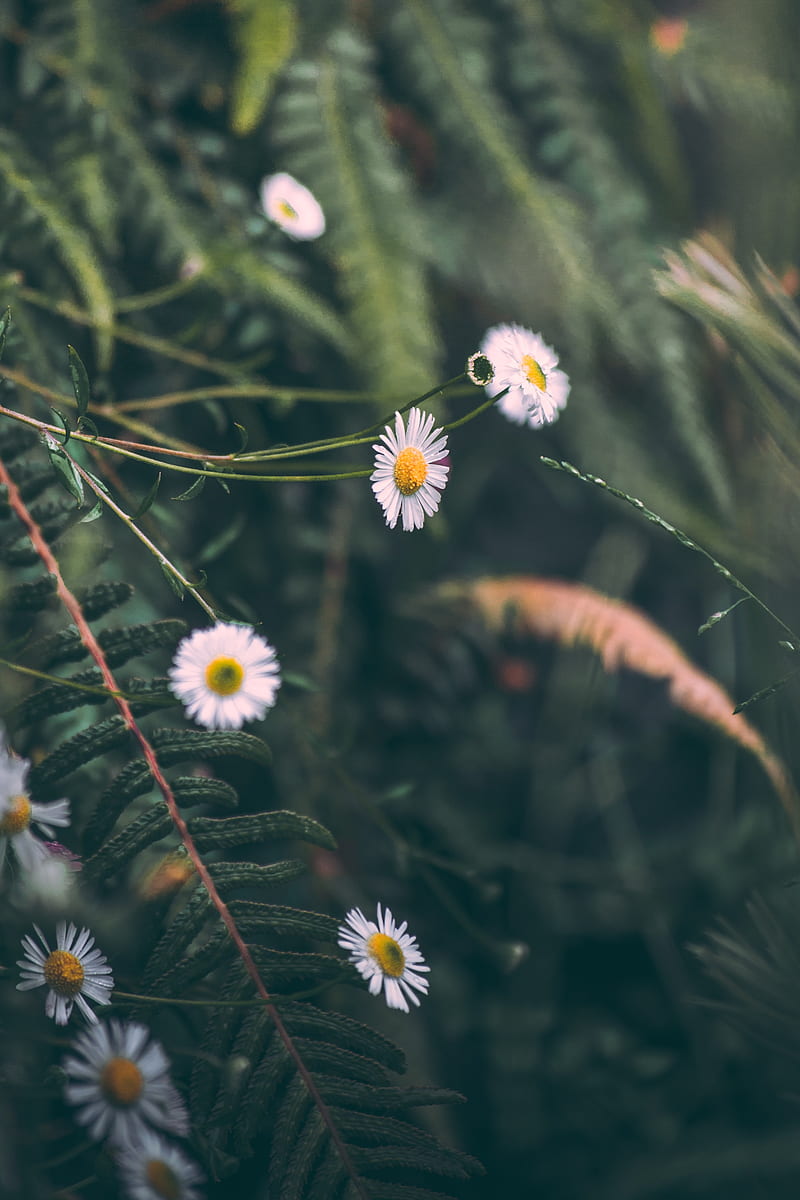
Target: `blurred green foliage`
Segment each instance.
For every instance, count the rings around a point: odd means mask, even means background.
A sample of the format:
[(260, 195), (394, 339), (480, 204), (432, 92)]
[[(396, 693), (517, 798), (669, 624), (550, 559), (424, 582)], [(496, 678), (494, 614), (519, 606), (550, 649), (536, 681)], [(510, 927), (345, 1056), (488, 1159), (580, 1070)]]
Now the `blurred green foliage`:
[[(697, 627), (738, 598), (707, 565), (613, 499), (542, 467), (539, 457), (566, 458), (632, 494), (713, 551), (794, 627), (798, 614), (800, 322), (800, 178), (796, 0), (145, 0), (0, 0), (0, 307), (13, 309), (1, 370), (3, 407), (49, 421), (51, 405), (76, 421), (69, 344), (87, 367), (91, 419), (103, 435), (220, 455), (238, 449), (243, 426), (251, 449), (346, 435), (458, 373), (490, 324), (510, 320), (543, 332), (573, 380), (569, 407), (551, 429), (512, 428), (493, 410), (451, 435), (452, 474), (438, 515), (412, 536), (386, 529), (366, 480), (191, 486), (160, 456), (165, 478), (139, 525), (172, 562), (236, 618), (257, 621), (277, 648), (287, 682), (262, 731), (274, 750), (270, 769), (241, 757), (214, 764), (217, 799), (238, 795), (242, 815), (285, 810), (331, 829), (339, 849), (302, 849), (306, 878), (286, 872), (279, 902), (333, 916), (382, 901), (408, 922), (431, 966), (431, 995), (411, 1017), (397, 1017), (360, 990), (331, 985), (316, 999), (332, 1024), (353, 1015), (404, 1047), (413, 1084), (433, 1079), (469, 1098), (460, 1109), (422, 1109), (415, 1126), (482, 1160), (488, 1172), (462, 1194), (559, 1200), (794, 1196), (799, 1167), (798, 1061), (786, 1053), (786, 1014), (764, 1004), (796, 987), (795, 844), (762, 776), (744, 754), (673, 711), (658, 681), (603, 675), (593, 654), (488, 633), (472, 612), (432, 601), (439, 581), (515, 572), (579, 581), (639, 606), (741, 700), (793, 668), (779, 628), (745, 604), (697, 640)], [(73, 502), (48, 500), (52, 473), (38, 447), (25, 447), (25, 485), (75, 587), (133, 582), (122, 619), (155, 630), (166, 617), (204, 623), (190, 596), (179, 603), (148, 553), (114, 517), (76, 525)], [(0, 1179), (30, 1170), (26, 1196), (48, 1195), (82, 1177), (54, 1158), (86, 1164), (86, 1196), (112, 1195), (111, 1165), (83, 1152), (64, 1108), (52, 1110), (54, 1048), (10, 1000), (2, 1018), (23, 1030), (10, 1071), (31, 1116), (25, 1126), (4, 1090)], [(168, 909), (143, 905), (137, 887), (154, 860), (116, 846), (113, 871), (87, 880), (84, 920), (98, 916), (134, 993)], [(207, 1164), (232, 1172), (208, 1196), (283, 1197), (259, 1140), (273, 1136), (269, 1103), (236, 1132), (235, 1078), (216, 1095), (218, 1129), (203, 1144)], [(263, 1024), (226, 1025), (169, 1010), (156, 1019), (205, 1120), (215, 1103), (202, 1063), (238, 1044), (275, 1053)], [(56, 713), (52, 694), (3, 667), (4, 721), (20, 730), (17, 750), (36, 758), (86, 728), (84, 709)], [(328, 230), (316, 243), (292, 242), (259, 208), (261, 178), (288, 170), (320, 199)], [(2, 565), (3, 658), (28, 662), (20, 635), (48, 598), (19, 589), (31, 560), (10, 538)], [(110, 835), (108, 757), (71, 778), (77, 851)], [(72, 442), (71, 449), (131, 513), (151, 496), (157, 471)], [(798, 778), (797, 687), (791, 684), (748, 713)], [(135, 634), (130, 649), (146, 659), (141, 712), (163, 687), (167, 637), (144, 645)], [(754, 888), (790, 897), (773, 918), (742, 935), (746, 900)], [(462, 384), (430, 403), (440, 419), (456, 419), (477, 402)], [(13, 911), (2, 934), (9, 993), (23, 917)], [(364, 447), (307, 466), (335, 471), (372, 465)], [(383, 1195), (415, 1181), (389, 1164)], [(375, 1062), (400, 1063), (375, 1032)], [(46, 614), (36, 636), (53, 636), (64, 622)], [(4, 458), (17, 429), (3, 416)]]

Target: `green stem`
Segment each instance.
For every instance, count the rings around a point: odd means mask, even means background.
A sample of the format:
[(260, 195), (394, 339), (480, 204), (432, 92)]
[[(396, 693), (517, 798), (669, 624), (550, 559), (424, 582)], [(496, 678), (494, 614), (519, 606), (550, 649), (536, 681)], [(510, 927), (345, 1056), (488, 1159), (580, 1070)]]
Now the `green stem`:
[(705, 557), (725, 580), (751, 600), (776, 623), (788, 636), (793, 645), (800, 646), (800, 637), (763, 601), (743, 582), (721, 563), (707, 550), (695, 542), (686, 534), (658, 515), (647, 508), (642, 501), (609, 484), (601, 478), (583, 473), (569, 462), (554, 460), (541, 455), (540, 460), (545, 466), (570, 474), (584, 482), (589, 483), (621, 499), (639, 512), (648, 520), (657, 525), (677, 539), (685, 547)]

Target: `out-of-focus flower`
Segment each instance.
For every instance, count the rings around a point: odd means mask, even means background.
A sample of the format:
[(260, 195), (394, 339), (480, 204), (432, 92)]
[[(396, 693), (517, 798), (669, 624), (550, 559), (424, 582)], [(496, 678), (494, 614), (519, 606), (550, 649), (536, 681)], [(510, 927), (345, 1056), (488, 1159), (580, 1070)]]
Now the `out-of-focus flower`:
[(142, 1138), (151, 1126), (183, 1137), (188, 1133), (189, 1123), (185, 1105), (169, 1076), (169, 1061), (160, 1043), (152, 1038), (147, 1027), (139, 1023), (119, 1021), (111, 1018), (80, 1034), (73, 1044), (73, 1055), (63, 1059), (62, 1067), (68, 1078), (65, 1090), (66, 1101), (77, 1108), (76, 1120), (86, 1126), (92, 1139), (100, 1140), (108, 1136), (112, 1143), (128, 1145)]
[(366, 919), (359, 908), (352, 909), (339, 929), (338, 945), (350, 951), (350, 960), (368, 983), (371, 995), (378, 995), (383, 986), (388, 1007), (409, 1012), (406, 996), (418, 1007), (420, 1002), (415, 992), (428, 993), (429, 981), (420, 973), (431, 970), (425, 963), (414, 938), (406, 932), (407, 923), (397, 926), (389, 909), (383, 911), (379, 902), (377, 906), (377, 924)]
[(395, 431), (388, 425), (381, 437), (383, 444), (375, 443), (375, 468), (370, 478), (374, 494), (383, 509), (387, 526), (394, 528), (400, 515), (404, 531), (422, 528), (426, 516), (436, 513), (449, 473), (449, 466), (442, 463), (447, 454), (447, 436), (435, 426), (433, 416), (415, 407), (410, 409), (407, 431), (400, 412), (395, 414)]
[(650, 28), (650, 44), (665, 57), (671, 57), (678, 53), (684, 47), (690, 25), (686, 19), (662, 17), (654, 21)]
[(200, 1200), (200, 1193), (195, 1186), (203, 1182), (203, 1175), (194, 1162), (179, 1148), (172, 1145), (156, 1134), (147, 1130), (137, 1141), (124, 1144), (117, 1156), (117, 1163), (121, 1179), (130, 1200)]
[(11, 753), (7, 748), (4, 732), (0, 726), (0, 869), (4, 864), (9, 844), (16, 859), (25, 871), (32, 871), (48, 861), (49, 855), (46, 845), (31, 832), (32, 824), (48, 837), (53, 837), (54, 827), (67, 827), (70, 822), (70, 802), (66, 798), (47, 804), (33, 803), (26, 788), (30, 762)]
[(140, 882), (137, 889), (139, 896), (146, 901), (152, 901), (175, 893), (191, 878), (195, 875), (195, 866), (181, 848), (164, 856), (144, 877)]
[(314, 240), (324, 233), (326, 226), (324, 212), (312, 192), (289, 174), (282, 172), (264, 178), (261, 183), (260, 196), (262, 208), (267, 216), (295, 240)]
[(22, 981), (16, 985), (18, 990), (28, 990), (46, 985), (49, 989), (45, 1007), (46, 1015), (60, 1025), (66, 1025), (75, 1003), (90, 1023), (97, 1023), (97, 1018), (87, 1002), (86, 997), (100, 1004), (109, 1004), (114, 985), (111, 969), (105, 956), (94, 945), (94, 939), (89, 929), (84, 927), (79, 932), (74, 924), (59, 921), (56, 928), (57, 948), (52, 952), (40, 928), (33, 925), (44, 950), (28, 934), (21, 940), (26, 957), (16, 963), (22, 969)]
[(171, 690), (184, 705), (188, 715), (207, 728), (239, 729), (245, 721), (261, 719), (274, 702), (282, 680), (274, 648), (247, 626), (219, 622), (210, 629), (197, 630), (180, 642), (169, 673)]
[(14, 902), (26, 907), (38, 906), (63, 912), (70, 902), (75, 885), (76, 874), (83, 868), (80, 857), (58, 842), (42, 842), (47, 852), (46, 857), (39, 862), (34, 870), (24, 872), (17, 880), (12, 895)]
[(480, 349), (493, 364), (494, 376), (486, 386), (488, 396), (496, 396), (507, 388), (506, 394), (498, 398), (497, 405), (508, 419), (518, 424), (528, 424), (532, 429), (554, 422), (567, 402), (570, 386), (568, 377), (558, 366), (558, 355), (539, 335), (524, 327), (514, 324), (501, 324), (486, 330)]

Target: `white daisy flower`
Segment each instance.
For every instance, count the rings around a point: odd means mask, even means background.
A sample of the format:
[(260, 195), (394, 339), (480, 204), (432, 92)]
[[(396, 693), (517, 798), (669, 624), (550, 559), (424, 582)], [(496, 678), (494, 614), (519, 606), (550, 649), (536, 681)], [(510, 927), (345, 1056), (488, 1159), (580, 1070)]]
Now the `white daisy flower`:
[(418, 1007), (419, 1001), (414, 990), (427, 994), (429, 983), (419, 972), (429, 971), (413, 937), (406, 933), (407, 922), (397, 927), (389, 908), (382, 912), (380, 902), (377, 906), (377, 924), (366, 919), (359, 908), (352, 909), (347, 915), (346, 922), (340, 926), (338, 944), (350, 952), (350, 960), (368, 983), (371, 995), (378, 995), (383, 985), (388, 1007), (409, 1012), (406, 996)]
[(78, 932), (75, 924), (59, 921), (56, 928), (57, 948), (52, 953), (40, 927), (33, 925), (44, 950), (28, 934), (21, 940), (26, 957), (16, 963), (22, 970), (22, 981), (17, 984), (17, 990), (29, 990), (46, 984), (49, 988), (45, 1009), (47, 1017), (55, 1019), (56, 1024), (64, 1025), (68, 1022), (75, 1002), (89, 1023), (97, 1023), (97, 1018), (84, 997), (89, 998), (100, 1004), (109, 1004), (114, 982), (106, 957), (94, 945), (94, 939), (87, 927)]
[(15, 857), (24, 870), (31, 871), (47, 862), (50, 856), (47, 847), (31, 832), (31, 824), (48, 837), (53, 838), (54, 827), (67, 827), (70, 822), (70, 802), (66, 798), (48, 804), (32, 803), (26, 788), (30, 762), (11, 753), (6, 746), (5, 734), (0, 727), (0, 870), (4, 864), (9, 844)]
[(200, 1200), (200, 1193), (195, 1186), (203, 1182), (202, 1172), (184, 1152), (148, 1130), (139, 1140), (123, 1146), (117, 1155), (117, 1164), (122, 1182), (131, 1200)]
[(73, 1044), (74, 1055), (63, 1059), (62, 1067), (69, 1078), (64, 1090), (67, 1102), (78, 1108), (76, 1118), (94, 1140), (110, 1139), (112, 1143), (130, 1146), (142, 1140), (152, 1126), (184, 1137), (189, 1131), (188, 1115), (183, 1101), (169, 1077), (169, 1061), (160, 1043), (151, 1039), (149, 1030), (144, 1025), (133, 1022), (126, 1023), (112, 1018), (80, 1034)]
[(486, 386), (487, 395), (494, 396), (505, 389), (510, 389), (496, 403), (507, 419), (519, 424), (527, 423), (532, 429), (554, 422), (566, 404), (570, 389), (568, 375), (558, 368), (558, 355), (537, 333), (515, 324), (501, 324), (490, 328), (484, 336), (480, 349), (490, 360), (494, 368), (494, 377)]
[(447, 435), (435, 426), (433, 416), (414, 407), (409, 410), (407, 431), (400, 412), (395, 414), (395, 431), (388, 424), (380, 439), (385, 445), (375, 444), (375, 468), (370, 478), (374, 495), (383, 508), (387, 526), (394, 528), (401, 514), (404, 531), (422, 528), (425, 518), (437, 512), (441, 493), (447, 482), (450, 467), (441, 463), (447, 454)]
[(279, 666), (273, 647), (247, 626), (219, 622), (210, 629), (197, 630), (180, 642), (169, 673), (171, 690), (184, 705), (188, 715), (208, 729), (239, 729), (245, 721), (260, 720), (273, 705), (281, 682)]
[(325, 233), (326, 223), (323, 210), (311, 191), (286, 172), (282, 172), (263, 178), (260, 189), (261, 206), (267, 216), (295, 240), (313, 240)]

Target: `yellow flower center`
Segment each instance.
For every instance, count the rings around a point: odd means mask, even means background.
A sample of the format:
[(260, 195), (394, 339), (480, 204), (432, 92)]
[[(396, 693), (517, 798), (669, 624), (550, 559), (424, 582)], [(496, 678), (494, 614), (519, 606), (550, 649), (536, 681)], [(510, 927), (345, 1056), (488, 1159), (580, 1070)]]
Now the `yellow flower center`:
[(141, 1071), (130, 1059), (123, 1057), (116, 1057), (109, 1060), (102, 1069), (99, 1080), (101, 1090), (108, 1101), (117, 1107), (126, 1108), (134, 1104), (140, 1097), (145, 1085)]
[(162, 1159), (150, 1159), (147, 1164), (145, 1175), (148, 1183), (154, 1194), (166, 1200), (180, 1200), (182, 1190), (179, 1179), (173, 1171)]
[(297, 212), (285, 199), (278, 202), (278, 209), (282, 216), (289, 220), (296, 220), (298, 216)]
[(396, 940), (384, 934), (376, 932), (370, 936), (367, 942), (367, 950), (370, 955), (378, 964), (384, 974), (394, 978), (401, 977), (405, 968), (405, 957), (401, 948)]
[(521, 365), (528, 381), (534, 386), (540, 390), (545, 390), (546, 386), (546, 377), (539, 364), (530, 354), (523, 357)]
[(396, 458), (394, 466), (394, 480), (397, 487), (405, 497), (416, 493), (426, 480), (428, 472), (428, 466), (422, 452), (416, 447), (408, 446), (399, 452)]
[(244, 679), (244, 669), (236, 659), (229, 657), (218, 657), (208, 664), (205, 673), (206, 684), (210, 690), (221, 696), (227, 696), (235, 694), (240, 689)]
[(8, 810), (0, 821), (0, 835), (13, 836), (22, 832), (29, 827), (31, 816), (31, 805), (27, 796), (22, 794), (11, 797)]
[(64, 950), (55, 950), (49, 954), (43, 965), (43, 971), (45, 979), (50, 988), (60, 996), (73, 997), (80, 992), (84, 979), (84, 969), (79, 959), (73, 954)]

